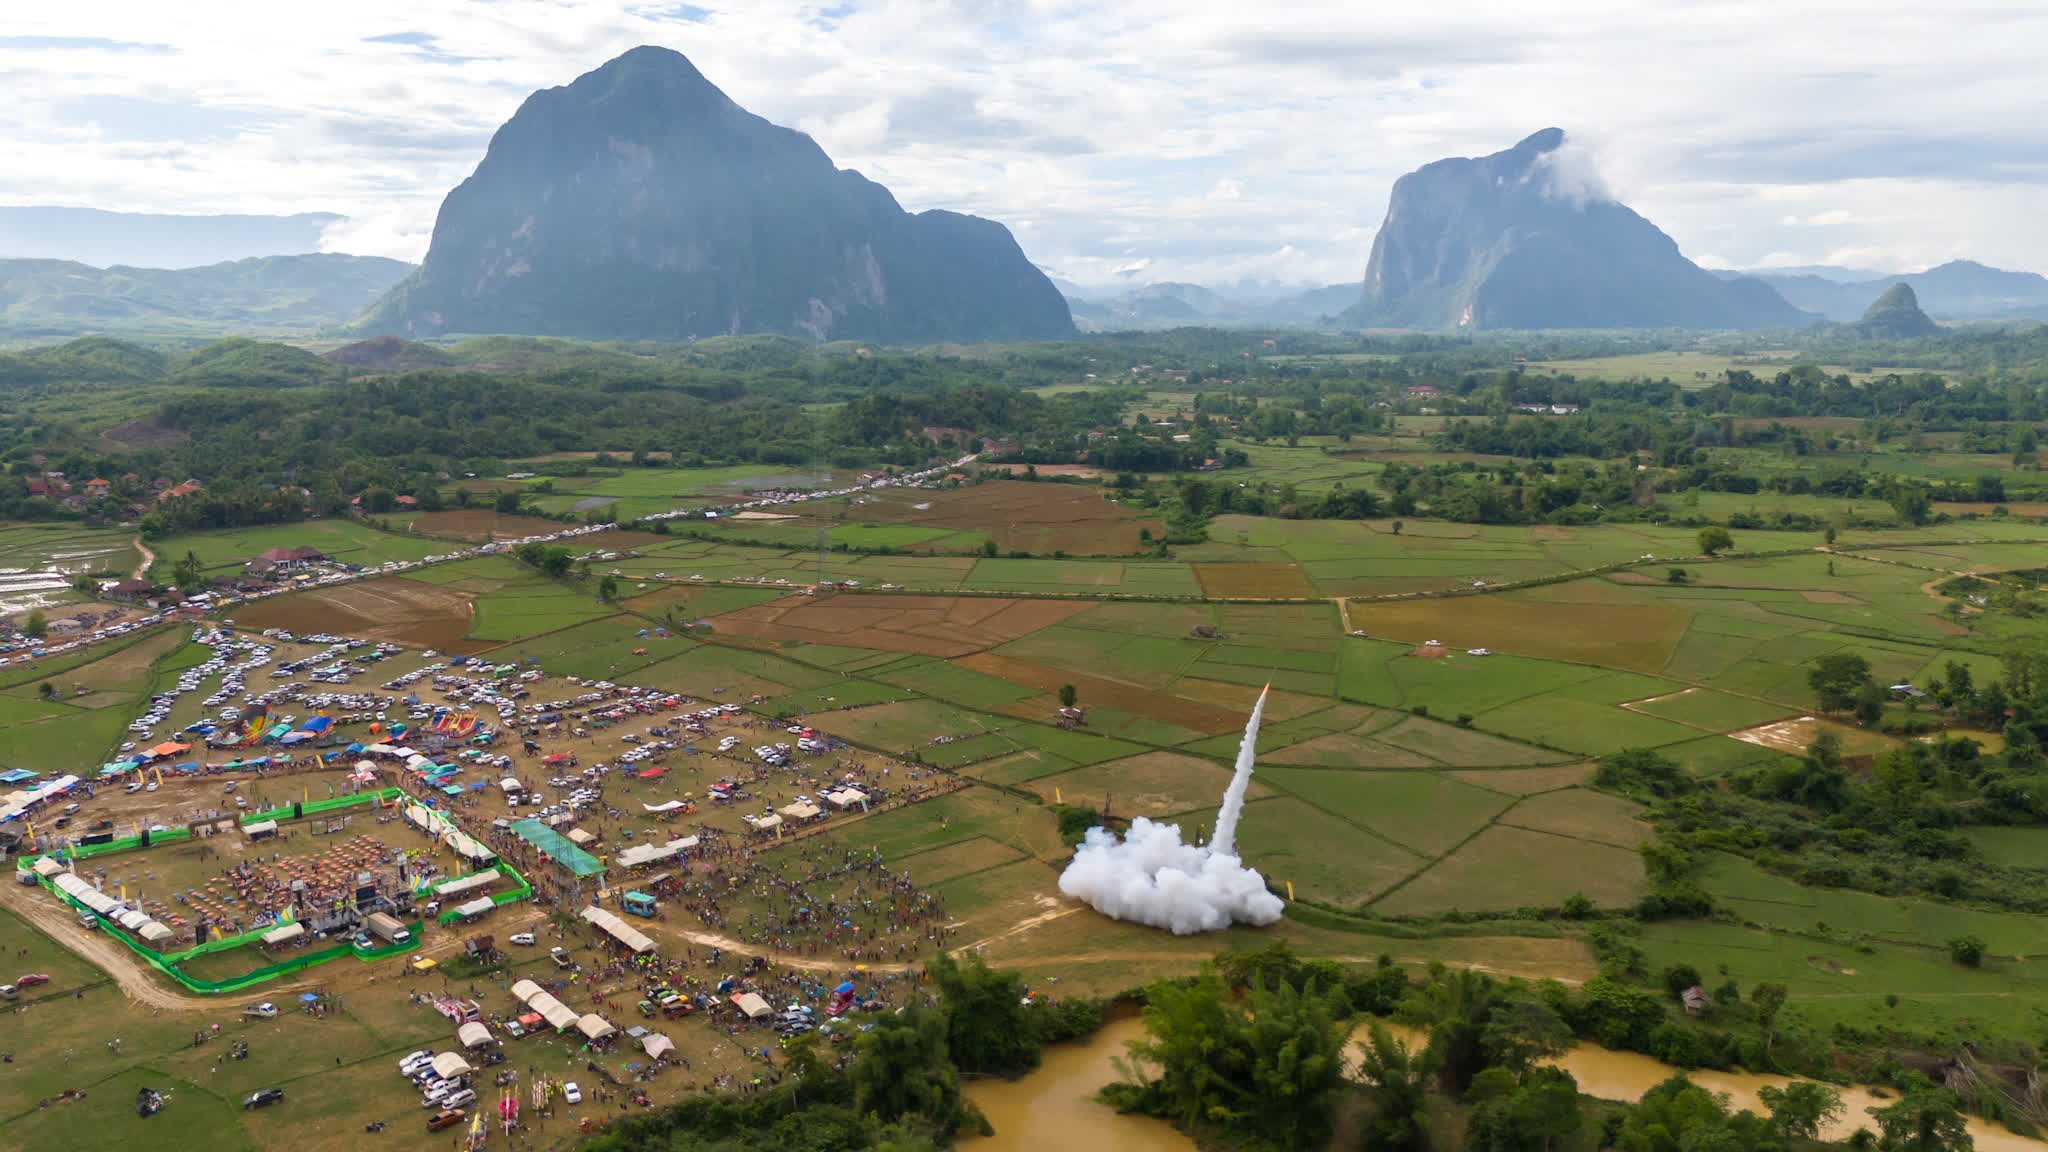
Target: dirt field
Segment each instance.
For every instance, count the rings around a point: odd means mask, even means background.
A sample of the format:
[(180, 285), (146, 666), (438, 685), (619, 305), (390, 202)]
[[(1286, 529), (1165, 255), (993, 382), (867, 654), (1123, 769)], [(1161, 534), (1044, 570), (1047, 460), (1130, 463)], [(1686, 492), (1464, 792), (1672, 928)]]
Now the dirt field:
[(1544, 659), (1558, 659), (1660, 673), (1691, 620), (1685, 611), (1660, 605), (1553, 603), (1515, 600), (1504, 596), (1468, 596), (1440, 599), (1351, 605), (1351, 625), (1379, 636), (1409, 642), (1437, 639), (1448, 649), (1481, 647)]
[(1319, 593), (1293, 563), (1199, 563), (1192, 565), (1204, 595), (1213, 598), (1319, 598)]
[(1823, 727), (1834, 730), (1842, 738), (1844, 751), (1850, 755), (1869, 755), (1885, 751), (1896, 744), (1888, 737), (1809, 716), (1803, 716), (1727, 734), (1732, 738), (1794, 755), (1802, 755)]
[(1016, 481), (993, 481), (950, 491), (886, 489), (866, 495), (848, 510), (847, 521), (880, 521), (986, 533), (999, 550), (1048, 554), (1059, 551), (1075, 556), (1132, 554), (1140, 551), (1139, 529), (1148, 529), (1155, 539), (1164, 533), (1164, 523), (1111, 503), (1094, 486)]
[(792, 640), (945, 657), (954, 657), (986, 649), (1064, 620), (1093, 606), (1093, 602), (1025, 600), (989, 597), (878, 596), (842, 593), (823, 597), (790, 596), (711, 618), (718, 633), (787, 641)]
[(1243, 713), (1211, 704), (1063, 668), (986, 653), (957, 657), (960, 666), (1052, 693), (1062, 684), (1075, 684), (1081, 704), (1109, 708), (1212, 734), (1241, 730), (1245, 722)]
[(295, 631), (330, 631), (463, 653), (480, 651), (491, 645), (464, 640), (474, 611), (470, 597), (462, 592), (399, 576), (316, 589), (295, 595), (277, 597), (238, 607), (235, 618), (239, 626), (255, 629), (280, 628)]
[(423, 533), (469, 540), (513, 539), (558, 532), (562, 526), (556, 522), (538, 518), (500, 515), (495, 510), (486, 508), (444, 510), (424, 513), (412, 520), (413, 529)]

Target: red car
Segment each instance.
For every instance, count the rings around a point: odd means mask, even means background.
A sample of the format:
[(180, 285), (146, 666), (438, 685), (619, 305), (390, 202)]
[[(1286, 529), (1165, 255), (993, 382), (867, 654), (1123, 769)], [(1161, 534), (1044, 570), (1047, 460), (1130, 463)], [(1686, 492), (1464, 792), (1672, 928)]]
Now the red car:
[(48, 974), (33, 973), (21, 976), (15, 983), (17, 987), (25, 988), (49, 983), (51, 978)]

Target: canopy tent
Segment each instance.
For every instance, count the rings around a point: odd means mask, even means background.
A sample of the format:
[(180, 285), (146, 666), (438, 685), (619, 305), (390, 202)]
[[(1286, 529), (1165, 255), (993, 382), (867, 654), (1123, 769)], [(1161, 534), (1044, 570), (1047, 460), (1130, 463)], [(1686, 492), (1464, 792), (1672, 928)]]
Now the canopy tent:
[(275, 819), (260, 821), (243, 826), (242, 830), (245, 834), (253, 837), (276, 832), (279, 826)]
[(46, 856), (36, 859), (32, 866), (37, 875), (44, 878), (48, 878), (64, 871), (64, 867), (51, 857)]
[(511, 831), (577, 877), (582, 878), (604, 872), (604, 865), (538, 820), (528, 818), (513, 822)]
[(618, 853), (614, 858), (614, 862), (621, 867), (630, 869), (673, 857), (676, 852), (666, 844), (644, 844), (632, 847)]
[(151, 921), (140, 928), (137, 934), (147, 943), (153, 947), (160, 945), (175, 938), (176, 932), (159, 922)]
[(543, 992), (542, 986), (530, 979), (521, 979), (513, 984), (510, 990), (515, 999), (522, 1004), (528, 1003), (534, 996)]
[(261, 941), (264, 946), (274, 946), (285, 943), (304, 935), (306, 930), (302, 922), (292, 922), (273, 929), (263, 934)]
[(820, 815), (821, 811), (816, 805), (808, 802), (796, 802), (776, 810), (784, 817), (793, 822), (812, 819)]
[(731, 996), (730, 1000), (743, 1014), (752, 1019), (760, 1019), (772, 1015), (773, 1010), (766, 1000), (756, 993), (747, 992)]
[(615, 1034), (617, 1029), (594, 1013), (581, 1016), (577, 1022), (577, 1029), (586, 1039), (597, 1040)]
[(843, 809), (848, 808), (861, 804), (867, 799), (866, 794), (857, 788), (848, 787), (835, 791), (825, 793), (825, 799), (831, 803)]
[[(35, 778), (41, 774), (33, 770), (16, 768), (0, 774), (0, 783), (11, 784), (22, 783)], [(111, 765), (107, 767), (117, 767), (124, 770), (128, 767), (127, 763), (118, 765)]]
[(495, 906), (491, 898), (486, 896), (465, 903), (454, 909), (457, 915), (466, 919), (480, 916), (491, 911)]
[(780, 826), (783, 822), (783, 818), (778, 815), (772, 815), (765, 817), (742, 816), (755, 829), (761, 831), (769, 830)]
[(656, 948), (653, 941), (626, 923), (617, 915), (593, 905), (582, 910), (581, 916), (631, 951), (637, 953), (651, 952)]
[(122, 927), (131, 931), (138, 930), (143, 924), (148, 922), (151, 918), (141, 911), (130, 909), (123, 909), (115, 914), (115, 920)]
[(586, 848), (597, 841), (598, 837), (582, 828), (573, 828), (566, 834), (566, 838), (580, 848)]
[(496, 853), (466, 833), (456, 830), (451, 830), (443, 836), (443, 840), (460, 855), (472, 861), (487, 862), (496, 859)]
[(674, 1051), (676, 1046), (667, 1036), (659, 1034), (649, 1034), (641, 1037), (641, 1044), (647, 1056), (651, 1058), (658, 1058), (665, 1053)]
[(442, 1079), (447, 1079), (472, 1072), (472, 1067), (459, 1053), (447, 1052), (435, 1056), (431, 1065), (436, 1076)]
[(541, 1014), (551, 1027), (561, 1030), (576, 1026), (580, 1016), (572, 1009), (545, 992), (534, 998), (529, 1007)]
[(641, 804), (644, 810), (651, 813), (663, 813), (677, 810), (686, 806), (684, 801), (678, 800), (673, 800), (659, 805)]
[(492, 886), (502, 878), (498, 871), (490, 870), (462, 877), (435, 885), (433, 890), (436, 895), (444, 898), (461, 895)]
[(478, 1020), (462, 1024), (458, 1031), (458, 1040), (465, 1048), (472, 1049), (491, 1043), (493, 1038), (488, 1026)]

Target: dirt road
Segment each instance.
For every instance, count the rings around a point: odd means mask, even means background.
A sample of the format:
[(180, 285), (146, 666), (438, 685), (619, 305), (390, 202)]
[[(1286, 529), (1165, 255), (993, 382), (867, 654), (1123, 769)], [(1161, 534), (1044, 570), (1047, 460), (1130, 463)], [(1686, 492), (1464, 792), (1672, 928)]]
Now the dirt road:
[(138, 580), (143, 579), (146, 571), (155, 562), (155, 554), (146, 546), (139, 534), (133, 539), (133, 546), (142, 554), (142, 560), (133, 573), (132, 578)]
[(10, 886), (7, 899), (8, 906), (71, 950), (108, 972), (125, 995), (141, 1004), (172, 1011), (194, 1011), (220, 1007), (219, 999), (195, 997), (172, 989), (161, 983), (133, 953), (101, 931), (81, 930), (73, 912), (42, 890)]
[(901, 972), (912, 971), (922, 965), (860, 962), (837, 959), (821, 959), (794, 955), (772, 950), (765, 950), (731, 938), (711, 933), (680, 929), (664, 933), (679, 935), (696, 945), (716, 948), (743, 956), (767, 955), (777, 966), (807, 971), (831, 973), (844, 971), (858, 963), (870, 972)]

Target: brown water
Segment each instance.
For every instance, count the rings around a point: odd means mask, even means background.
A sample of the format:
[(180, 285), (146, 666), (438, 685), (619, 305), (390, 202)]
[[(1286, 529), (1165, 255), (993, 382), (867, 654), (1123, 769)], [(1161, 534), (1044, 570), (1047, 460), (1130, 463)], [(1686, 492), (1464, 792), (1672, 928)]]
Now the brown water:
[[(1119, 1114), (1092, 1098), (1098, 1089), (1118, 1077), (1110, 1061), (1124, 1054), (1126, 1042), (1142, 1035), (1142, 1021), (1128, 1017), (1106, 1025), (1086, 1043), (1047, 1047), (1042, 1067), (1017, 1081), (986, 1080), (968, 1085), (966, 1094), (990, 1120), (996, 1135), (961, 1142), (969, 1152), (1034, 1152), (1062, 1148), (1113, 1148), (1121, 1152), (1193, 1152), (1194, 1143), (1161, 1120)], [(1580, 1044), (1552, 1063), (1571, 1073), (1583, 1093), (1600, 1099), (1634, 1101), (1678, 1070), (1646, 1056)], [(1728, 1094), (1730, 1107), (1766, 1113), (1755, 1094), (1760, 1087), (1790, 1084), (1791, 1077), (1694, 1070), (1688, 1078), (1711, 1091)], [(1861, 1087), (1841, 1088), (1844, 1115), (1822, 1135), (1829, 1140), (1844, 1140), (1858, 1127), (1877, 1128), (1866, 1109), (1890, 1104)], [(2043, 1152), (2048, 1146), (1971, 1117), (1967, 1125), (1979, 1152)], [(1420, 1037), (1405, 1029), (1389, 1027), (1397, 1038), (1414, 1045)]]

